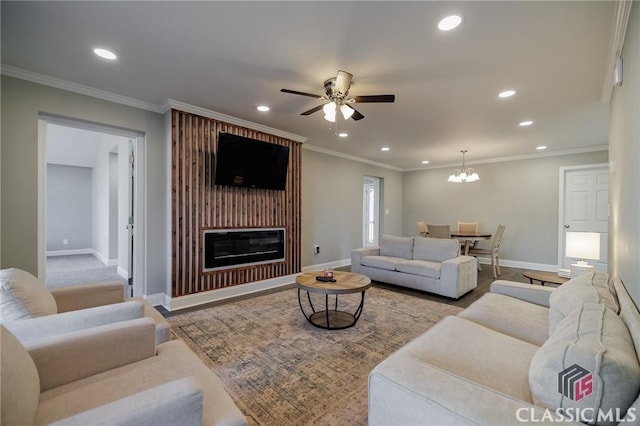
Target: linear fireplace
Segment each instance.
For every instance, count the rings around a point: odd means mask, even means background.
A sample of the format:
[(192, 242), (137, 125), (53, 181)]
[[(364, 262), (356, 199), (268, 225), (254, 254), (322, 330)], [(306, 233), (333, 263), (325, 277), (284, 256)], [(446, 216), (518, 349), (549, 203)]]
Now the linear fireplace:
[(224, 268), (277, 262), (285, 260), (285, 228), (251, 228), (249, 229), (212, 229), (204, 231), (204, 272), (211, 271)]

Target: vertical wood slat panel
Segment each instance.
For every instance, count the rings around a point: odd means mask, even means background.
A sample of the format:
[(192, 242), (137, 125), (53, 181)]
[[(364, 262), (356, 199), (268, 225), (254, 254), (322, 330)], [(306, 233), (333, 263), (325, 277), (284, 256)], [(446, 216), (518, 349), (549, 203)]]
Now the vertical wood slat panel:
[[(212, 290), (296, 273), (300, 271), (301, 209), (301, 144), (291, 140), (172, 109), (172, 175), (172, 297)], [(214, 184), (215, 153), (218, 135), (221, 131), (290, 147), (290, 155), (286, 191), (279, 191), (262, 189), (219, 186)], [(285, 261), (271, 264), (246, 266), (203, 273), (203, 230), (209, 228), (244, 228), (281, 227), (286, 229)]]

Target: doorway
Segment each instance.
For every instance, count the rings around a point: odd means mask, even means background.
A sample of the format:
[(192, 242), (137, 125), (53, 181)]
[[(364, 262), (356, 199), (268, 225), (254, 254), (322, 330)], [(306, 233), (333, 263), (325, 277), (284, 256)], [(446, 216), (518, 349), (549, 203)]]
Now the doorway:
[(38, 246), (39, 252), (38, 273), (47, 287), (55, 287), (93, 282), (121, 280), (127, 287), (126, 296), (144, 295), (143, 256), (142, 233), (134, 233), (134, 225), (140, 223), (144, 206), (137, 183), (145, 180), (136, 178), (141, 172), (137, 155), (144, 147), (144, 136), (134, 132), (91, 123), (79, 122), (58, 117), (41, 116), (39, 128), (39, 215)]
[(380, 218), (380, 197), (381, 179), (377, 177), (365, 176), (363, 179), (363, 247), (376, 246), (379, 242)]
[(558, 248), (558, 263), (561, 268), (570, 269), (570, 265), (580, 259), (565, 257), (566, 232), (592, 232), (600, 234), (600, 259), (587, 260), (589, 264), (594, 265), (598, 272), (607, 272), (608, 252), (608, 206), (609, 168), (607, 164), (564, 167), (560, 169), (559, 217)]

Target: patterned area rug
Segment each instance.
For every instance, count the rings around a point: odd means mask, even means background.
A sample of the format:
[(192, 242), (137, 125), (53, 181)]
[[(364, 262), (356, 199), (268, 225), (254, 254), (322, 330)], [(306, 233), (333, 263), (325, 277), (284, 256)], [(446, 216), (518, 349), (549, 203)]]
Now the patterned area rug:
[[(363, 313), (356, 325), (348, 329), (331, 331), (317, 328), (308, 323), (300, 311), (296, 288), (267, 295), (169, 317), (174, 334), (187, 343), (224, 383), (227, 390), (248, 419), (250, 425), (367, 425), (367, 378), (370, 371), (380, 362), (394, 351), (429, 328), (445, 316), (458, 314), (461, 308), (430, 301), (373, 286), (366, 293)], [(360, 299), (360, 295), (341, 295), (338, 308), (353, 311)], [(324, 298), (313, 297), (314, 304), (324, 304)]]

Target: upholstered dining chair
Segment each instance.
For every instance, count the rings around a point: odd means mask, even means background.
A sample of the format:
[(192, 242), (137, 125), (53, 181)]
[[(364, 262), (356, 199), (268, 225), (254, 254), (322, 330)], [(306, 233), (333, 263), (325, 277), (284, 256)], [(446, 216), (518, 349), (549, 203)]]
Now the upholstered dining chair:
[(458, 232), (462, 232), (477, 233), (478, 231), (479, 223), (477, 222), (458, 222)]
[(450, 229), (450, 225), (427, 224), (428, 232), (429, 232), (428, 236), (432, 238), (450, 239), (451, 237)]
[(426, 223), (423, 221), (418, 221), (417, 224), (418, 231), (420, 236), (427, 237), (428, 237), (428, 229)]
[(470, 248), (468, 254), (477, 258), (478, 256), (490, 257), (492, 266), (494, 279), (501, 274), (499, 262), (499, 251), (501, 244), (505, 227), (504, 225), (498, 225), (496, 232), (493, 239), (491, 248)]
[[(478, 222), (458, 222), (458, 233), (478, 233), (479, 224)], [(464, 248), (466, 243), (465, 239), (460, 240), (461, 244), (461, 248), (465, 249)], [(472, 240), (472, 247), (477, 247), (478, 240)]]

